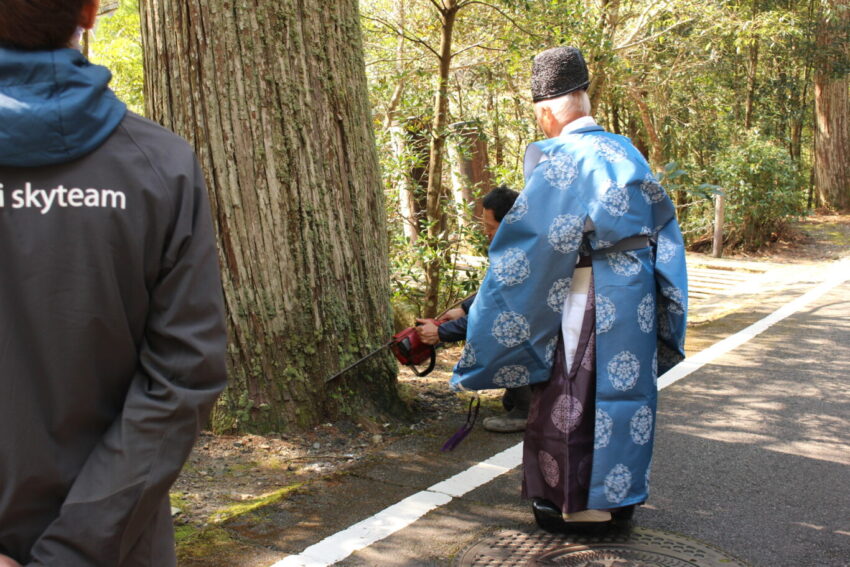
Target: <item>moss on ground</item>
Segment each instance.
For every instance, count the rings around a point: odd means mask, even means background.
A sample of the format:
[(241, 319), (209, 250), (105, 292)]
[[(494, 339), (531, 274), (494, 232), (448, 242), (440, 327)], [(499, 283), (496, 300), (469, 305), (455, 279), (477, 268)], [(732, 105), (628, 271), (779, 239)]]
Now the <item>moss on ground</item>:
[(240, 516), (272, 504), (281, 500), (304, 485), (304, 483), (296, 483), (253, 499), (247, 500), (219, 510), (211, 515), (211, 521), (215, 524), (221, 524)]

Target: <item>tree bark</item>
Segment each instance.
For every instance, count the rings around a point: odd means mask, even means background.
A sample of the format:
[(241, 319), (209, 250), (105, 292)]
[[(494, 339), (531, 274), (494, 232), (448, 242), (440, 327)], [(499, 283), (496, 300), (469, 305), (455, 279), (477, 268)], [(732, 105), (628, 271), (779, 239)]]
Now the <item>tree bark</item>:
[(428, 128), (421, 120), (413, 119), (407, 121), (392, 133), (397, 152), (405, 166), (399, 185), (400, 214), (403, 218), (405, 236), (411, 244), (416, 243), (422, 233), (426, 214), (426, 199), (428, 180), (429, 141), (427, 137)]
[(376, 403), (378, 412), (398, 407), (395, 364), (388, 353), (374, 358), (330, 383), (325, 378), (386, 341), (391, 331), (384, 201), (372, 129), (356, 0), (325, 2), (318, 0), (141, 0), (147, 115), (188, 139), (194, 145), (206, 174), (220, 246), (224, 293), (230, 328), (229, 358), (231, 383), (213, 417), (216, 429), (271, 431), (309, 426), (337, 411), (354, 411), (365, 403)]
[(587, 91), (594, 114), (601, 98), (607, 78), (606, 71), (606, 63), (614, 57), (611, 50), (619, 23), (619, 13), (621, 0), (601, 0), (600, 7), (600, 19), (599, 24), (601, 43), (585, 55), (591, 56), (586, 60), (591, 68), (590, 79), (590, 84)]
[(831, 209), (850, 210), (850, 121), (850, 83), (847, 72), (847, 62), (850, 57), (850, 40), (848, 36), (850, 25), (850, 0), (835, 0), (832, 4), (834, 12), (832, 19), (821, 18), (817, 38), (818, 51), (821, 55), (815, 74), (815, 150), (814, 161), (815, 183), (821, 204)]
[(757, 37), (754, 37), (750, 49), (747, 74), (747, 87), (744, 124), (745, 129), (750, 129), (753, 124), (754, 108), (757, 85), (757, 75), (759, 52), (759, 41)]
[(638, 109), (641, 120), (649, 142), (649, 154), (648, 159), (654, 171), (660, 171), (663, 167), (663, 145), (661, 140), (654, 125), (649, 107), (645, 101), (646, 93), (641, 92), (636, 88), (630, 88), (629, 92), (633, 101)]
[(427, 200), (428, 242), (433, 249), (432, 258), (425, 263), (425, 280), (424, 317), (435, 317), (438, 310), (439, 289), (445, 245), (446, 218), (443, 210), (446, 196), (442, 181), (443, 155), (447, 133), (446, 128), (448, 121), (448, 92), (450, 68), (452, 60), (452, 36), (459, 5), (458, 0), (446, 0), (439, 11), (441, 24), (441, 43), (439, 53), (439, 67), (437, 91), (435, 97), (435, 109), (429, 159)]
[(480, 122), (465, 122), (452, 125), (452, 142), (449, 146), (449, 154), (453, 165), (452, 179), (454, 199), (459, 212), (458, 217), (458, 225), (465, 226), (477, 219), (481, 219), (483, 214), (482, 197), (492, 189), (492, 177), (489, 170), (487, 142)]
[(493, 80), (493, 75), (491, 70), (487, 68), (487, 112), (490, 118), (492, 124), (493, 134), (493, 146), (495, 163), (498, 168), (504, 165), (504, 144), (501, 133), (501, 119), (499, 109), (498, 101), (494, 95)]

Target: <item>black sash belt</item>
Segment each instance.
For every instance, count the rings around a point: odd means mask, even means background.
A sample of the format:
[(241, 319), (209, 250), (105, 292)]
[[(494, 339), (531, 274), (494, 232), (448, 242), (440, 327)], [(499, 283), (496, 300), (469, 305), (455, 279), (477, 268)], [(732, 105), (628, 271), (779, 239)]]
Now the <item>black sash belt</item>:
[[(637, 236), (624, 239), (610, 247), (599, 251), (603, 253), (617, 252), (641, 249), (650, 246), (650, 239), (646, 236)], [(580, 255), (576, 268), (588, 267), (592, 267), (592, 257), (589, 255)]]

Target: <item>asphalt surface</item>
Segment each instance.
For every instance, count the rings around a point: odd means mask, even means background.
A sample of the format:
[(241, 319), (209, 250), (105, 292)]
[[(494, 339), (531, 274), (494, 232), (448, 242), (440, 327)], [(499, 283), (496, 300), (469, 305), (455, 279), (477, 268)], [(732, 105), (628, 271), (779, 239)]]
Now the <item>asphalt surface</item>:
[[(635, 514), (637, 527), (690, 537), (754, 567), (850, 567), (850, 282), (844, 282), (791, 316), (660, 392), (650, 501)], [(521, 434), (491, 434), (478, 426), (454, 453), (441, 453), (438, 448), (458, 424), (448, 423), (429, 437), (413, 437), (397, 442), (379, 458), (263, 510), (261, 523), (254, 518), (230, 526), (244, 552), (240, 567), (269, 567), (291, 555), (290, 565), (322, 565), (311, 559), (296, 560), (305, 549), (399, 502), (490, 457), (521, 442)], [(532, 538), (552, 538), (535, 526), (528, 504), (520, 499), (521, 473), (518, 466), (475, 489), (451, 499), (408, 525), (334, 563), (343, 566), (456, 566), (466, 550), (502, 530), (515, 530)], [(691, 331), (697, 350), (741, 329), (801, 295), (823, 279), (823, 272), (811, 267), (785, 282), (769, 276), (760, 296), (733, 309), (723, 304), (734, 300), (735, 294), (713, 298), (712, 308), (728, 313)]]

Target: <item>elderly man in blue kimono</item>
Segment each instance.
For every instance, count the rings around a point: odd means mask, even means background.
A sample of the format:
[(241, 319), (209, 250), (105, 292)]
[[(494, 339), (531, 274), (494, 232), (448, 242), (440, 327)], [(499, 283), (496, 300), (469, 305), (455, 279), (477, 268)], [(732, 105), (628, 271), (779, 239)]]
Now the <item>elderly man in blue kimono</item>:
[(532, 91), (536, 120), (548, 139), (529, 145), (525, 161), (526, 186), (500, 228), (489, 249), (490, 267), (469, 316), (468, 340), (451, 382), (456, 387), (476, 390), (533, 384), (533, 397), (525, 436), (523, 466), (523, 495), (530, 499), (537, 523), (548, 530), (561, 529), (569, 523), (601, 523), (631, 516), (634, 506), (647, 500), (655, 421), (658, 376), (683, 359), (688, 294), (684, 248), (673, 205), (643, 157), (627, 138), (607, 132), (590, 117), (588, 69), (578, 48), (562, 47), (541, 52), (532, 63)]

